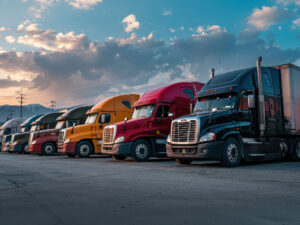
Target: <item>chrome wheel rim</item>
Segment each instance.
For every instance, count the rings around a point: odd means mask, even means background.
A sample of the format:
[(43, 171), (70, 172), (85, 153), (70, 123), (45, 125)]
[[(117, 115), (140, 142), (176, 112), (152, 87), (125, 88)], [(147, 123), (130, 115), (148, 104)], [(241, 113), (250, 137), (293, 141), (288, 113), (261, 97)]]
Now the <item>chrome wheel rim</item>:
[(81, 145), (79, 149), (80, 155), (85, 156), (89, 155), (90, 149), (90, 147), (89, 146), (84, 144), (85, 145)]
[(300, 142), (297, 142), (296, 147), (296, 154), (299, 159), (300, 157)]
[(232, 143), (228, 145), (227, 150), (227, 156), (230, 162), (234, 162), (233, 163), (237, 161), (238, 160), (238, 156), (239, 154), (238, 147), (234, 144)]
[(52, 154), (54, 150), (52, 145), (46, 145), (45, 148), (45, 153), (48, 154)]
[(148, 147), (144, 144), (140, 144), (136, 146), (135, 151), (136, 155), (138, 158), (142, 158), (143, 159), (147, 157), (148, 153)]

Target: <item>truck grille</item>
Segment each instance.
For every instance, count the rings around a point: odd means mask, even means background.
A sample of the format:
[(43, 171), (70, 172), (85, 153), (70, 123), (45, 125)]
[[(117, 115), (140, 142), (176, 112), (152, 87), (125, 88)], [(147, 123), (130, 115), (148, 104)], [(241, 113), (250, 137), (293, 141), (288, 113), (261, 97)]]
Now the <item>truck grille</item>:
[(60, 131), (59, 134), (58, 139), (58, 143), (63, 143), (65, 138), (66, 130), (64, 129)]
[(30, 133), (28, 144), (29, 145), (31, 145), (32, 141), (33, 141), (34, 133)]
[(15, 138), (15, 134), (13, 135), (12, 136), (10, 143), (13, 143)]
[(115, 133), (116, 127), (114, 126), (107, 126), (104, 128), (103, 135), (103, 143), (106, 144), (113, 144), (114, 142), (115, 137)]
[(193, 144), (197, 142), (197, 120), (193, 120), (183, 119), (181, 120), (176, 120), (172, 122), (171, 135), (171, 139), (172, 143), (177, 144)]

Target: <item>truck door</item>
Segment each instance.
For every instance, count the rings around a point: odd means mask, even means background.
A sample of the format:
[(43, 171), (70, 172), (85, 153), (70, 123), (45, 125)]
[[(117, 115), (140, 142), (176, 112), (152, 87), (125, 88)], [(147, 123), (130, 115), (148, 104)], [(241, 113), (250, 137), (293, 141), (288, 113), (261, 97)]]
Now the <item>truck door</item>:
[(255, 131), (255, 119), (254, 112), (249, 109), (248, 106), (248, 98), (249, 96), (253, 96), (253, 92), (242, 92), (240, 96), (239, 103), (239, 108), (237, 120), (239, 124), (240, 129), (240, 133), (241, 133), (243, 137), (250, 137), (254, 135)]

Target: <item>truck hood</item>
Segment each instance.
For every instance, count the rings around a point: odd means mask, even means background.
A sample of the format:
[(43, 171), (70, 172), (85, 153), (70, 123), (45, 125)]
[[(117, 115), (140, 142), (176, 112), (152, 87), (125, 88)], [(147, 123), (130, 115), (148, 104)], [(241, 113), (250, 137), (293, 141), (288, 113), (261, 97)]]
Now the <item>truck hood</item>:
[(132, 119), (127, 121), (125, 127), (125, 131), (123, 131), (123, 126), (124, 128), (125, 121), (119, 122), (115, 124), (117, 126), (117, 130), (116, 137), (121, 136), (127, 132), (129, 130), (136, 130), (141, 128), (145, 126), (147, 126), (147, 122), (149, 121), (149, 118), (142, 118), (138, 119)]
[(18, 133), (13, 135), (13, 140), (16, 141), (23, 139), (28, 139), (30, 134), (30, 132), (24, 132), (22, 133)]
[(58, 129), (50, 129), (46, 130), (38, 131), (39, 135), (45, 136), (49, 135), (53, 135), (56, 134), (57, 136), (60, 130)]

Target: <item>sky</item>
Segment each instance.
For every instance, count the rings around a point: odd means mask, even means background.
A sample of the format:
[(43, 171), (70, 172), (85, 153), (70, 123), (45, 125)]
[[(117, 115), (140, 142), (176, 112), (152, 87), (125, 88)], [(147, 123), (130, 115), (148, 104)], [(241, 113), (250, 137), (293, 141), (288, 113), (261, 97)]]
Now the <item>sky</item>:
[(300, 66), (300, 0), (208, 0), (127, 0), (0, 0), (0, 104), (18, 104), (17, 92), (21, 91), (26, 94), (25, 104), (38, 103), (48, 107), (53, 99), (59, 108), (82, 104), (94, 104), (108, 97), (119, 94), (136, 93), (142, 94), (146, 91), (175, 82), (186, 81), (208, 82), (210, 68), (215, 68), (217, 75), (229, 71), (254, 66), (259, 54), (263, 57), (262, 65), (271, 66), (287, 63), (293, 63)]

